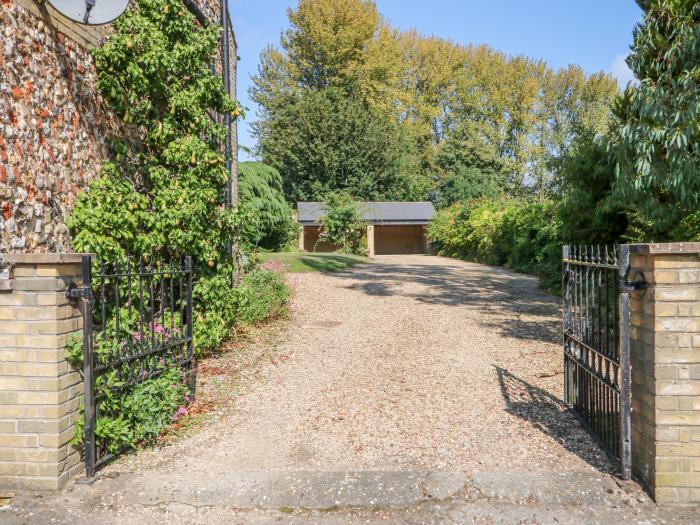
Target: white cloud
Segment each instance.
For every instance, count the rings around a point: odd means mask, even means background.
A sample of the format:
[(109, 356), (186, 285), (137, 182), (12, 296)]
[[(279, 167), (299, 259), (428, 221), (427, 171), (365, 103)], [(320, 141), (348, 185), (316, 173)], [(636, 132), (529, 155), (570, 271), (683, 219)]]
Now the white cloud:
[(626, 54), (621, 54), (616, 57), (609, 69), (611, 74), (617, 79), (619, 86), (623, 89), (627, 86), (628, 82), (632, 82), (636, 84), (637, 80), (627, 64), (625, 60), (627, 56)]

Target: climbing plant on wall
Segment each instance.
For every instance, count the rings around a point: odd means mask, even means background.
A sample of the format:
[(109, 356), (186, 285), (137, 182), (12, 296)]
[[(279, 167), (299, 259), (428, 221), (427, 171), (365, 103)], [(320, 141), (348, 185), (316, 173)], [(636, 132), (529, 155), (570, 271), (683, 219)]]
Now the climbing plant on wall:
[(103, 166), (102, 174), (78, 199), (68, 223), (71, 229), (73, 246), (78, 251), (94, 252), (110, 258), (122, 258), (128, 255), (175, 257), (192, 255), (197, 282), (194, 289), (196, 329), (205, 345), (215, 344), (225, 336), (232, 321), (233, 309), (222, 303), (227, 296), (211, 291), (230, 280), (232, 261), (224, 246), (236, 242), (247, 214), (239, 208), (225, 208), (223, 197), (228, 178), (221, 146), (227, 130), (211, 116), (229, 113), (238, 118), (242, 108), (225, 93), (222, 79), (213, 72), (211, 66), (218, 51), (219, 27), (202, 27), (179, 0), (136, 0), (129, 11), (115, 23), (115, 31), (94, 54), (98, 75), (98, 86), (106, 102), (124, 123), (127, 133), (113, 141), (113, 158)]

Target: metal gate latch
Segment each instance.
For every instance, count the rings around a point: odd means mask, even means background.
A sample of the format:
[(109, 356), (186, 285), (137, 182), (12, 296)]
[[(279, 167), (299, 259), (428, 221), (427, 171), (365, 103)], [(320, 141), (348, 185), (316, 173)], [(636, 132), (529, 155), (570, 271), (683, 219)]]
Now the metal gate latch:
[(79, 286), (75, 283), (71, 283), (66, 290), (65, 294), (66, 298), (70, 301), (76, 301), (83, 298), (88, 299), (92, 299), (92, 291), (91, 287), (83, 286)]

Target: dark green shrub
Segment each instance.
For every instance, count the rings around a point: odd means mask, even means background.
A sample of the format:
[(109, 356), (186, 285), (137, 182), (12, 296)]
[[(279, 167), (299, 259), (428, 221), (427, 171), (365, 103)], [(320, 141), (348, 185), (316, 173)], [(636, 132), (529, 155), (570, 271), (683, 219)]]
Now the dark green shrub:
[(242, 162), (239, 166), (239, 190), (240, 200), (242, 204), (250, 214), (252, 219), (250, 226), (244, 234), (244, 243), (252, 248), (280, 249), (289, 243), (298, 228), (292, 217), (292, 209), (285, 199), (283, 191), (283, 182), (280, 173), (274, 168), (259, 162)]
[[(146, 379), (125, 390), (121, 389), (116, 377), (116, 371), (99, 376), (96, 385), (96, 390), (101, 399), (100, 404), (100, 411), (102, 415), (97, 418), (95, 428), (95, 438), (98, 449), (104, 447), (110, 453), (117, 453), (123, 449), (133, 448), (142, 443), (148, 442), (159, 436), (166, 427), (187, 412), (186, 406), (189, 401), (186, 396), (187, 390), (180, 372), (177, 368), (168, 368), (156, 377)], [(72, 444), (82, 445), (84, 438), (84, 417), (82, 414), (76, 425)]]
[(531, 273), (540, 276), (544, 287), (553, 290), (558, 287), (561, 249), (561, 224), (556, 203), (549, 200), (502, 200), (498, 201), (478, 201), (458, 204), (439, 212), (427, 230), (438, 252), (444, 255), (461, 257), (487, 264), (508, 266), (520, 272)]

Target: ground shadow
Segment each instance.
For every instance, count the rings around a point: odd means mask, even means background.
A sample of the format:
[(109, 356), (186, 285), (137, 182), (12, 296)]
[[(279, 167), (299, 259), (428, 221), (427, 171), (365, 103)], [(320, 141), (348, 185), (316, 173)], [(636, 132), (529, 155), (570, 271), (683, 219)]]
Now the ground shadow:
[(540, 430), (558, 441), (562, 446), (582, 459), (598, 470), (611, 474), (616, 474), (617, 468), (610, 460), (607, 455), (584, 428), (575, 416), (562, 401), (550, 393), (514, 375), (507, 370), (494, 365), (497, 373), (500, 389), (506, 404), (507, 412), (531, 423)]
[(484, 326), (493, 329), (508, 337), (557, 343), (560, 339), (561, 319), (559, 299), (540, 290), (538, 280), (531, 276), (516, 273), (503, 268), (448, 260), (443, 264), (428, 263), (424, 264), (415, 263), (415, 257), (409, 264), (403, 264), (399, 260), (384, 262), (380, 259), (373, 264), (361, 266), (348, 271), (335, 274), (340, 278), (353, 281), (347, 287), (374, 296), (386, 296), (401, 295), (423, 303), (453, 306), (468, 306), (478, 309), (481, 314), (478, 319)]
[(301, 263), (316, 271), (331, 272), (343, 270), (358, 264), (358, 260), (349, 256), (337, 255), (324, 255), (322, 256), (303, 256), (299, 259)]

